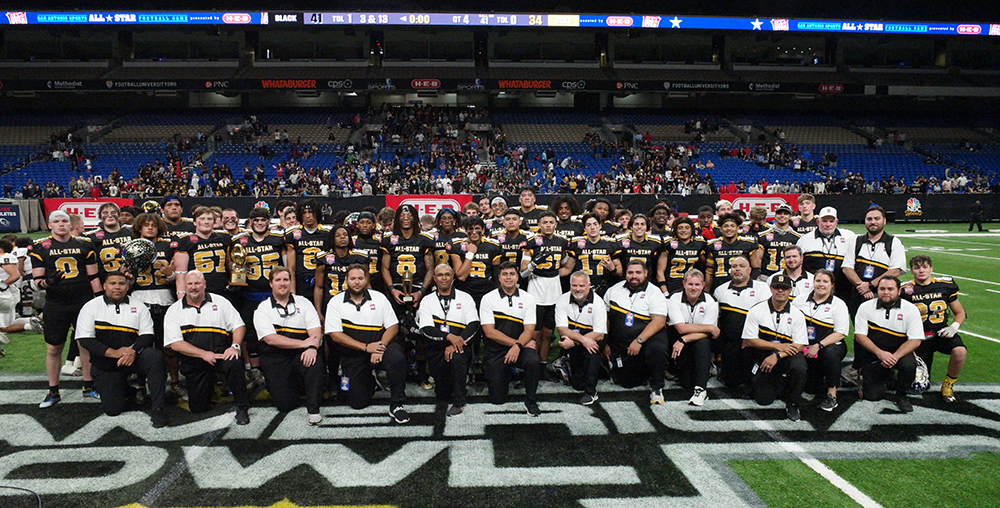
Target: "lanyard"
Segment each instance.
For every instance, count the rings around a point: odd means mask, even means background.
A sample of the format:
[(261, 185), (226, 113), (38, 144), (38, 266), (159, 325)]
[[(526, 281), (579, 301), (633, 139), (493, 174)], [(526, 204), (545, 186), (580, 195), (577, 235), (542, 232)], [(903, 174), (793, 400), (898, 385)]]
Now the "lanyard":
[(443, 319), (447, 322), (453, 296), (443, 297), (439, 293), (438, 296), (439, 304), (442, 310), (443, 314)]

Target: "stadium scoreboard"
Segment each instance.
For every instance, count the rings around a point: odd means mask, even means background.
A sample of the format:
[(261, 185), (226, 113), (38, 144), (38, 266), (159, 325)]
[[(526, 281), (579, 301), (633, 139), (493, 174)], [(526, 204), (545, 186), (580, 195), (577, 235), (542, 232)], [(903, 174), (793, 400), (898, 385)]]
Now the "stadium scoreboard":
[(597, 28), (620, 29), (633, 28), (675, 30), (704, 30), (841, 33), (925, 34), (971, 36), (1000, 36), (1000, 23), (976, 22), (968, 23), (859, 20), (855, 19), (821, 20), (778, 18), (719, 17), (668, 15), (512, 13), (338, 12), (47, 12), (6, 11), (0, 25), (136, 25), (140, 26), (175, 25), (318, 26), (418, 26), (563, 28)]

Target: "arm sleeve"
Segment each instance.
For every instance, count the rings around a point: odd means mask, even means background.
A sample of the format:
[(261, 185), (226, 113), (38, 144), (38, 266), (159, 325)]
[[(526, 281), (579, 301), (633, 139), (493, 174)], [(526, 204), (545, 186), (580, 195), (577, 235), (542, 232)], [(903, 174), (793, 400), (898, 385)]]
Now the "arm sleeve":
[(853, 237), (847, 237), (848, 239), (847, 243), (848, 243), (846, 251), (844, 257), (842, 268), (847, 268), (854, 269), (856, 261), (856, 255), (855, 251), (856, 239)]
[(719, 319), (719, 306), (718, 302), (713, 300), (713, 301), (707, 303), (705, 309), (706, 307), (706, 313), (703, 324), (707, 324), (718, 325)]
[(854, 323), (855, 335), (868, 335), (869, 333), (868, 318), (865, 304), (858, 308)]
[(682, 311), (678, 303), (672, 299), (672, 298), (668, 300), (667, 326), (673, 326), (677, 324), (685, 322)]
[(461, 335), (464, 342), (468, 343), (475, 334), (479, 332), (480, 326), (480, 322), (477, 320), (473, 320), (467, 324)]
[[(316, 328), (320, 328), (322, 326), (320, 322), (318, 313), (313, 303), (308, 300), (307, 298), (296, 295), (297, 304), (302, 310), (306, 329), (309, 330)], [(256, 320), (254, 322), (256, 326)]]
[[(433, 321), (433, 312), (431, 309), (432, 305), (431, 301), (432, 295), (428, 295), (421, 299), (418, 306), (416, 319), (418, 327), (422, 330), (426, 328), (435, 328), (435, 325)], [(436, 337), (440, 335), (432, 335)]]
[(223, 298), (221, 299), (227, 303), (224, 305), (226, 309), (226, 323), (227, 331), (231, 332), (240, 327), (244, 327), (245, 324), (233, 305)]
[(667, 301), (661, 290), (652, 286), (651, 289), (645, 291), (645, 293), (648, 303), (650, 315), (660, 315), (666, 317), (668, 314), (668, 308)]
[(75, 338), (79, 340), (82, 339), (95, 339), (96, 337), (95, 321), (96, 317), (92, 305), (89, 303), (82, 307), (75, 324)]
[(835, 333), (840, 333), (847, 337), (849, 332), (850, 322), (849, 311), (845, 303), (840, 299), (835, 297), (833, 308), (834, 330)]
[(79, 346), (89, 351), (94, 357), (105, 357), (106, 353), (109, 348), (95, 338), (78, 338)]
[(893, 250), (889, 263), (889, 268), (891, 269), (895, 268), (901, 270), (903, 274), (907, 273), (906, 250), (902, 243), (898, 237), (894, 237), (893, 239), (892, 252)]
[(537, 317), (536, 311), (537, 307), (536, 300), (528, 294), (528, 298), (525, 298), (525, 309), (524, 325), (535, 325)]
[(920, 312), (914, 305), (908, 305), (905, 311), (904, 318), (906, 325), (907, 340), (924, 340), (925, 338)]
[(386, 297), (380, 293), (373, 293), (380, 296), (380, 304), (382, 307), (382, 322), (384, 328), (388, 328), (399, 323), (398, 319), (390, 303)]
[(143, 303), (137, 301), (137, 310), (139, 322), (138, 333), (139, 335), (133, 347), (137, 352), (147, 348), (152, 347), (155, 339), (154, 324), (148, 309)]
[(793, 307), (791, 311), (793, 315), (793, 327), (791, 337), (793, 343), (799, 345), (808, 345), (808, 337), (806, 323), (804, 314), (797, 308)]

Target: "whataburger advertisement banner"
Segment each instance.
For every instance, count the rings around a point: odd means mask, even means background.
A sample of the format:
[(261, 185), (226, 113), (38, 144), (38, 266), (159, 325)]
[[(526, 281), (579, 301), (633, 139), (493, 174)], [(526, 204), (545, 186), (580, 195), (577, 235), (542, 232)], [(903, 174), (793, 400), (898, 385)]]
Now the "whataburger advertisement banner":
[(129, 199), (113, 198), (104, 198), (96, 199), (92, 198), (80, 199), (52, 199), (44, 199), (44, 208), (47, 219), (49, 213), (56, 210), (61, 210), (71, 214), (75, 214), (80, 215), (83, 219), (85, 227), (93, 227), (99, 225), (100, 221), (98, 211), (101, 205), (110, 202), (114, 203), (121, 207), (133, 205), (133, 200)]

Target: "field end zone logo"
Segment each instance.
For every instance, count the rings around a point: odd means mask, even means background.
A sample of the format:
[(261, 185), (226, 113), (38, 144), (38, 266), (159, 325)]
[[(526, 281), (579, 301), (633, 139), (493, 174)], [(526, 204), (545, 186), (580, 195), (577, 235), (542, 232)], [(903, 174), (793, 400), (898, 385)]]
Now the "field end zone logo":
[[(529, 420), (520, 402), (494, 405), (473, 401), (459, 418), (450, 418), (426, 396), (408, 406), (413, 418), (409, 426), (390, 426), (382, 397), (369, 409), (355, 411), (342, 406), (323, 407), (324, 425), (307, 427), (305, 408), (282, 414), (263, 404), (251, 408), (252, 424), (236, 428), (231, 410), (203, 418), (186, 418), (163, 429), (152, 429), (146, 414), (132, 410), (112, 419), (101, 415), (99, 405), (63, 400), (62, 412), (32, 413), (29, 403), (7, 392), (0, 415), (0, 484), (33, 489), (45, 498), (44, 505), (93, 506), (93, 493), (104, 492), (108, 506), (232, 506), (237, 495), (241, 506), (320, 507), (335, 499), (345, 504), (378, 503), (408, 505), (417, 496), (426, 496), (424, 505), (511, 507), (512, 488), (529, 497), (543, 493), (555, 501), (549, 506), (725, 506), (729, 508), (760, 505), (725, 464), (728, 459), (754, 457), (764, 460), (800, 458), (776, 442), (795, 442), (806, 453), (819, 459), (967, 456), (970, 451), (997, 449), (1000, 420), (997, 385), (979, 385), (963, 393), (963, 406), (947, 406), (928, 397), (915, 399), (915, 412), (905, 415), (889, 409), (893, 402), (860, 402), (846, 396), (834, 415), (820, 418), (804, 409), (805, 420), (793, 423), (752, 401), (721, 396), (711, 398), (702, 409), (688, 406), (686, 390), (667, 389), (667, 404), (650, 407), (644, 390), (625, 390), (602, 383), (599, 412), (576, 403), (577, 392), (556, 386), (541, 395), (542, 417)], [(524, 431), (536, 422), (545, 426), (544, 437)], [(290, 487), (290, 473), (303, 481), (309, 489)], [(650, 466), (664, 465), (651, 483)], [(955, 427), (955, 435), (940, 435), (947, 426)], [(169, 473), (178, 468), (183, 472), (170, 482)], [(0, 488), (0, 498), (17, 494)], [(689, 434), (708, 438), (691, 441)]]

